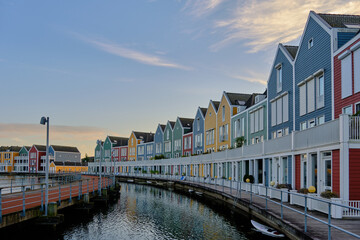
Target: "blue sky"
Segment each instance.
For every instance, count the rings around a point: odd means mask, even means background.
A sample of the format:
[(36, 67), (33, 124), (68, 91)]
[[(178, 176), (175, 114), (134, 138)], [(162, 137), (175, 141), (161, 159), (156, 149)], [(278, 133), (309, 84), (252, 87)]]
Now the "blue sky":
[(49, 116), (51, 123), (50, 144), (76, 145), (83, 154), (93, 155), (93, 149), (97, 138), (104, 139), (106, 135), (129, 136), (132, 130), (155, 132), (158, 123), (165, 123), (178, 117), (194, 117), (198, 106), (207, 107), (210, 99), (219, 100), (223, 91), (250, 93), (264, 91), (276, 48), (278, 43), (297, 44), (306, 22), (309, 11), (351, 14), (360, 14), (360, 1), (319, 0), (303, 1), (284, 1), (182, 0), (90, 1), (0, 0), (0, 78), (1, 88), (0, 99), (3, 109), (0, 119), (0, 145), (20, 145), (45, 144), (45, 128), (38, 124), (41, 116)]

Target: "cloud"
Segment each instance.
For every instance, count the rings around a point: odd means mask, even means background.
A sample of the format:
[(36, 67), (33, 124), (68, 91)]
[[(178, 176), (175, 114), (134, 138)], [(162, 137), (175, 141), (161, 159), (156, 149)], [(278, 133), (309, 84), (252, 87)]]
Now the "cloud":
[(73, 33), (76, 37), (86, 42), (103, 51), (114, 55), (133, 60), (139, 62), (143, 64), (161, 67), (172, 68), (187, 70), (191, 70), (191, 68), (180, 64), (175, 63), (155, 55), (148, 54), (144, 53), (112, 43), (106, 41), (102, 41), (88, 38), (76, 33)]
[(207, 14), (212, 12), (224, 2), (227, 0), (187, 0), (182, 10), (182, 11), (187, 12), (192, 15), (197, 16), (195, 17), (200, 17)]
[(266, 76), (260, 73), (258, 73), (250, 70), (245, 72), (246, 75), (240, 74), (242, 75), (237, 74), (231, 75), (229, 76), (233, 78), (253, 83), (258, 83), (265, 86), (267, 85), (267, 80)]
[[(275, 46), (279, 43), (287, 43), (299, 39), (303, 31), (310, 10), (321, 13), (355, 14), (359, 14), (360, 10), (360, 5), (359, 1), (334, 0), (255, 0), (233, 1), (226, 5), (226, 9), (221, 11), (226, 13), (226, 17), (221, 17), (214, 21), (212, 26), (220, 38), (220, 40), (210, 46), (211, 51), (217, 51), (229, 45), (243, 42), (248, 48), (248, 52), (257, 52), (268, 49)], [(197, 0), (199, 1), (187, 1), (184, 7), (197, 16), (202, 16), (206, 13), (212, 13), (220, 6), (223, 0), (205, 1)]]

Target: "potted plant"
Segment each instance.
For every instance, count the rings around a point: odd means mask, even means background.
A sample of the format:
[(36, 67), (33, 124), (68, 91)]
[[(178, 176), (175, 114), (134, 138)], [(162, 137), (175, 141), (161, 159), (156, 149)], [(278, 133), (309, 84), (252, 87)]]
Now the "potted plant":
[(238, 137), (235, 139), (236, 147), (239, 148), (237, 147), (242, 147), (245, 142), (246, 141), (244, 136), (240, 136), (242, 137)]

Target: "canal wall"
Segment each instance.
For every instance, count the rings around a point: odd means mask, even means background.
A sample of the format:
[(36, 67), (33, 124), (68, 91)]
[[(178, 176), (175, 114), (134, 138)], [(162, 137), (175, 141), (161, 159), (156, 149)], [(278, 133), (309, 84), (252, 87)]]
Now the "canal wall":
[(274, 228), (283, 233), (290, 239), (314, 239), (314, 236), (310, 236), (310, 234), (305, 232), (293, 223), (281, 219), (269, 210), (267, 210), (263, 207), (258, 205), (254, 202), (250, 202), (249, 199), (240, 198), (234, 194), (224, 192), (222, 187), (220, 185), (219, 189), (207, 187), (207, 185), (198, 184), (184, 181), (173, 180), (169, 181), (164, 179), (157, 179), (155, 180), (151, 178), (141, 177), (130, 177), (122, 176), (117, 178), (118, 182), (123, 182), (149, 185), (162, 188), (173, 189), (188, 195), (190, 192), (196, 196), (204, 198), (207, 201), (215, 202), (245, 217), (265, 223), (265, 224)]

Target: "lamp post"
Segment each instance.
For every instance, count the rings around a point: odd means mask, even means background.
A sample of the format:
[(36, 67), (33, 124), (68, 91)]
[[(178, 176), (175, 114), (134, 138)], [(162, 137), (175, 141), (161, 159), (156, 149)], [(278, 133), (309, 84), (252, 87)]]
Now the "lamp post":
[(45, 125), (46, 123), (47, 127), (47, 131), (46, 144), (46, 162), (45, 179), (45, 216), (47, 216), (48, 210), (48, 196), (49, 176), (48, 177), (49, 173), (49, 117), (42, 117), (40, 121), (40, 124)]
[(102, 171), (102, 151), (101, 140), (97, 140), (97, 144), (100, 145), (100, 159), (99, 163), (100, 161), (99, 168), (100, 183), (99, 190), (99, 196), (101, 196), (102, 182), (102, 173), (101, 175)]

